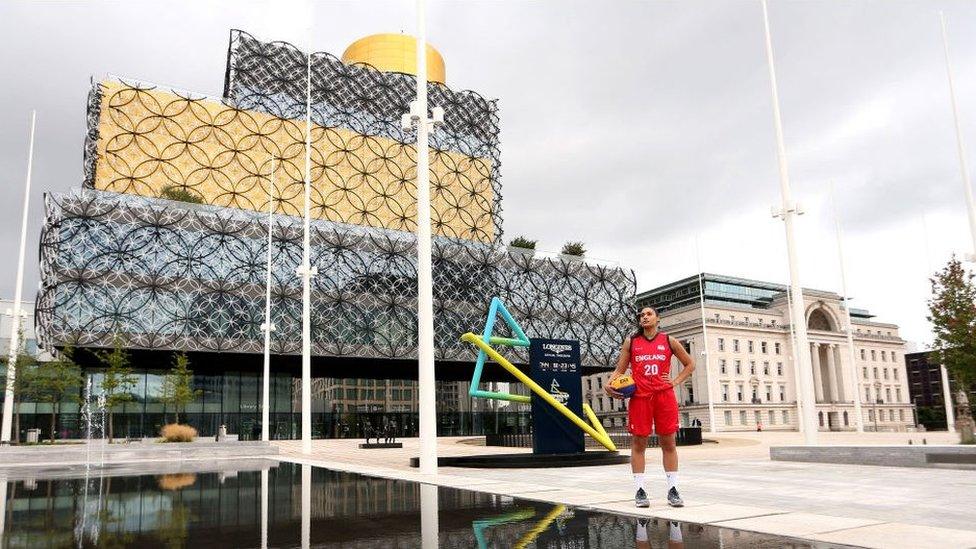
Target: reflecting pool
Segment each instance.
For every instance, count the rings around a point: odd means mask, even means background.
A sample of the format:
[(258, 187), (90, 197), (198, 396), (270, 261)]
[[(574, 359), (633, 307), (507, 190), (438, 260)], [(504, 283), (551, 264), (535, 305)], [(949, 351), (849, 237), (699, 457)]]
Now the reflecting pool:
[(0, 548), (36, 547), (369, 547), (424, 548), (437, 546), (451, 548), (494, 547), (579, 548), (662, 547), (673, 548), (814, 547), (808, 543), (771, 536), (661, 520), (647, 520), (489, 494), (358, 475), (288, 463), (250, 461), (244, 470), (233, 470), (234, 462), (214, 463), (210, 471), (194, 472), (179, 464), (138, 471), (48, 471), (36, 474), (47, 478), (28, 478), (22, 469), (8, 480), (0, 470)]

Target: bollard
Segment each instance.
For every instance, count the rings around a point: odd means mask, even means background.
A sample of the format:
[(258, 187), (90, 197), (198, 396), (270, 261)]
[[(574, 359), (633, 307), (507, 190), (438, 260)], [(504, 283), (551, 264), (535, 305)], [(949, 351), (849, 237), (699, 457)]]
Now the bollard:
[(923, 438), (922, 441), (923, 445), (927, 445), (927, 441), (926, 438)]
[(913, 445), (913, 440), (911, 439), (909, 439), (908, 443), (909, 445)]

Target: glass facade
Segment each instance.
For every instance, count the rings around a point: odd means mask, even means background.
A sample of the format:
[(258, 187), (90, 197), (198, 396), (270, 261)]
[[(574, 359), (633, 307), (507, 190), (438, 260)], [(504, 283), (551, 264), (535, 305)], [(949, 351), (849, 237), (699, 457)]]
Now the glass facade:
[[(228, 371), (223, 373), (193, 374), (192, 387), (199, 395), (181, 414), (181, 422), (195, 427), (201, 437), (215, 437), (221, 425), (226, 425), (228, 434), (237, 435), (242, 440), (260, 440), (262, 413), (260, 375), (253, 372)], [(340, 381), (329, 378), (313, 378), (313, 438), (362, 438), (368, 425), (375, 429), (395, 421), (397, 437), (417, 436), (418, 416), (416, 412), (416, 390), (396, 388), (405, 399), (399, 407), (376, 405), (342, 411), (326, 393), (315, 393), (317, 387), (326, 387)], [(113, 433), (116, 438), (158, 437), (161, 426), (174, 421), (176, 410), (160, 401), (164, 371), (142, 371), (134, 374), (137, 381), (131, 392), (132, 399), (113, 410)], [(503, 433), (521, 434), (531, 432), (529, 413), (525, 411), (439, 411), (438, 434), (444, 436), (461, 436)], [(270, 435), (272, 439), (296, 439), (301, 433), (300, 382), (287, 373), (272, 375), (270, 386)], [(49, 438), (51, 405), (27, 401), (16, 405), (15, 430), (24, 441), (27, 429), (40, 428), (42, 439)], [(82, 392), (79, 388), (78, 394), (62, 402), (56, 426), (58, 438), (85, 438), (85, 427), (81, 424), (80, 403)], [(345, 399), (363, 401), (386, 398), (385, 389), (347, 389)], [(100, 394), (101, 372), (89, 372), (85, 378), (91, 380), (94, 397)], [(457, 395), (457, 382), (439, 382), (438, 392)], [(5, 396), (0, 391), (0, 404)]]

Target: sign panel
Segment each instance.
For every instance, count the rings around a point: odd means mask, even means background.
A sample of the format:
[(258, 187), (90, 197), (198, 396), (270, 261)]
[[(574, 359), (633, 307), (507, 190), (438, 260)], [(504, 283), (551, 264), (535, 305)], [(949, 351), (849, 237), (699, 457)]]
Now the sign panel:
[[(533, 380), (552, 395), (555, 400), (566, 406), (579, 417), (585, 417), (582, 408), (582, 392), (579, 342), (574, 340), (532, 338), (530, 348), (530, 375)], [(584, 432), (550, 404), (537, 397), (532, 397), (533, 436), (533, 451), (537, 454), (569, 454), (582, 453), (584, 449)]]

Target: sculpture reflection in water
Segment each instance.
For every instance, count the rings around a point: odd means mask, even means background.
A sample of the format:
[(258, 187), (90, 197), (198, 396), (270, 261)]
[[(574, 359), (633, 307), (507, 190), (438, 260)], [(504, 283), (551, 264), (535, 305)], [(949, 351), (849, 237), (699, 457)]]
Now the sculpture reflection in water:
[[(559, 547), (608, 548), (639, 547), (676, 547), (720, 547), (722, 537), (741, 547), (811, 547), (801, 542), (757, 534), (651, 519), (641, 525), (634, 518), (499, 495), (338, 472), (310, 466), (257, 460), (226, 463), (222, 472), (190, 472), (186, 464), (153, 464), (153, 475), (98, 477), (102, 498), (85, 505), (88, 525), (84, 530), (75, 529), (82, 519), (75, 511), (84, 499), (83, 478), (58, 478), (29, 481), (9, 477), (6, 497), (2, 499), (0, 546), (5, 548), (121, 546), (140, 547), (173, 546), (218, 548), (227, 547), (435, 547), (458, 548), (485, 547)], [(0, 471), (0, 497), (3, 493), (3, 475), (15, 473)]]

